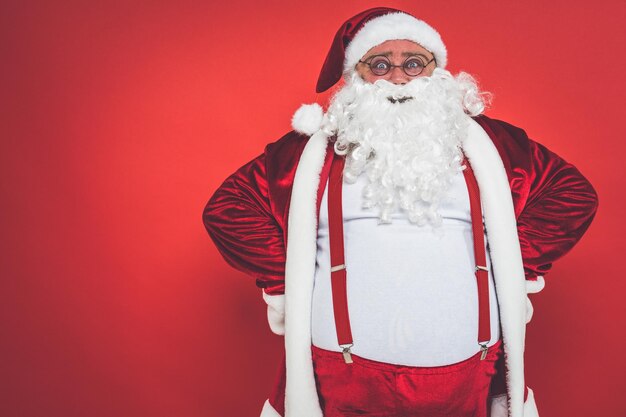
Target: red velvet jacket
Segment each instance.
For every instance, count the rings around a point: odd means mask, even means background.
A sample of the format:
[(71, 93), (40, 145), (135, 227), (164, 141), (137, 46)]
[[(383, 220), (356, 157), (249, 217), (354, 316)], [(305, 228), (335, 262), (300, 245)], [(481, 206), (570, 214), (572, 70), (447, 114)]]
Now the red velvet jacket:
[[(273, 295), (283, 293), (286, 251), (287, 219), (292, 186), (297, 165), (308, 137), (291, 131), (277, 141), (268, 145), (263, 153), (242, 167), (224, 181), (209, 201), (203, 213), (203, 222), (208, 232), (226, 261), (234, 267), (255, 278), (258, 286)], [(526, 279), (533, 279), (548, 272), (554, 262), (568, 252), (584, 234), (595, 214), (598, 202), (596, 192), (578, 169), (542, 145), (530, 139), (523, 130), (504, 122), (483, 116), (475, 119), (488, 134), (497, 149), (506, 170), (512, 194)], [(332, 152), (328, 152), (320, 184), (326, 184)], [(323, 187), (319, 187), (319, 198), (323, 192)]]

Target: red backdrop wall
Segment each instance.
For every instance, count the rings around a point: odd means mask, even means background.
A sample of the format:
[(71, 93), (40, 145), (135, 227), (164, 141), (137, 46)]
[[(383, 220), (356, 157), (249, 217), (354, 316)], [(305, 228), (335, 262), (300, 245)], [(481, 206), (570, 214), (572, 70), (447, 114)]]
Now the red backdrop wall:
[(268, 331), (261, 294), (251, 279), (227, 267), (203, 230), (200, 212), (209, 197), (227, 175), (263, 150), (263, 146), (289, 130), (290, 117), (300, 103), (315, 101), (314, 82), (335, 30), (346, 17), (380, 3), (413, 12), (439, 29), (448, 45), (451, 71), (465, 70), (477, 75), (484, 88), (496, 94), (488, 114), (525, 128), (530, 135), (578, 166), (597, 188), (600, 196), (599, 214), (583, 241), (548, 274), (546, 291), (534, 297), (536, 311), (527, 339), (527, 380), (534, 389), (542, 416), (623, 416), (624, 332), (624, 275), (618, 267), (625, 242), (621, 216), (624, 204), (624, 49), (626, 8), (624, 1), (474, 2), (330, 1), (304, 2), (252, 1), (5, 1), (0, 2), (1, 162), (0, 416), (66, 416), (257, 416), (280, 362), (282, 340)]

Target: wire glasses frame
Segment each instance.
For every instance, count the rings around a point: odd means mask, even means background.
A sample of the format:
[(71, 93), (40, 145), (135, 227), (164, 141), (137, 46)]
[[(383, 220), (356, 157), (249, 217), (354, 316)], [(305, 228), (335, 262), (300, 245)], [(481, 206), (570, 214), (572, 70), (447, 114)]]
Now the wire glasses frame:
[(382, 76), (388, 74), (394, 67), (402, 68), (405, 74), (412, 77), (418, 76), (424, 69), (427, 66), (434, 61), (436, 62), (434, 57), (425, 63), (417, 56), (410, 56), (400, 65), (393, 65), (387, 57), (380, 55), (382, 56), (375, 56), (370, 58), (366, 61), (359, 60), (358, 62), (367, 65), (372, 73), (377, 76)]

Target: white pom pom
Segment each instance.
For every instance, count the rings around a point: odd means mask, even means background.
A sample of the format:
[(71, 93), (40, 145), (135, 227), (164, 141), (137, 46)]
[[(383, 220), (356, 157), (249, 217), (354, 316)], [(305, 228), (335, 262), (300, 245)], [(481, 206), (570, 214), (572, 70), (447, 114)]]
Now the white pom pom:
[(318, 131), (321, 127), (324, 115), (322, 107), (318, 104), (314, 103), (315, 104), (303, 105), (294, 113), (292, 120), (292, 128), (299, 133), (311, 136)]

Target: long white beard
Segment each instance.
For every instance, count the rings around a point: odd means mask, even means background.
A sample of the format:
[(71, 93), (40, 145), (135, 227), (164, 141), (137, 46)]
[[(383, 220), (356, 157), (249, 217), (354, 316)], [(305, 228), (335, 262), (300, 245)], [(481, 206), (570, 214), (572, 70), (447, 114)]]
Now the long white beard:
[(439, 205), (448, 190), (454, 176), (461, 168), (460, 163), (462, 159), (461, 144), (470, 123), (469, 116), (479, 115), (483, 110), (485, 94), (479, 92), (476, 83), (470, 75), (462, 73), (454, 77), (447, 71), (436, 68), (431, 77), (417, 78), (404, 85), (398, 85), (382, 80), (367, 84), (357, 73), (352, 74), (343, 88), (333, 97), (326, 116), (324, 130), (330, 134), (336, 134), (335, 152), (347, 155), (343, 179), (353, 184), (362, 173), (366, 174), (368, 182), (363, 191), (363, 208), (378, 208), (380, 221), (385, 224), (391, 222), (392, 214), (398, 210), (406, 211), (410, 221), (419, 225), (429, 223), (436, 225), (441, 224), (441, 216), (438, 212)]

